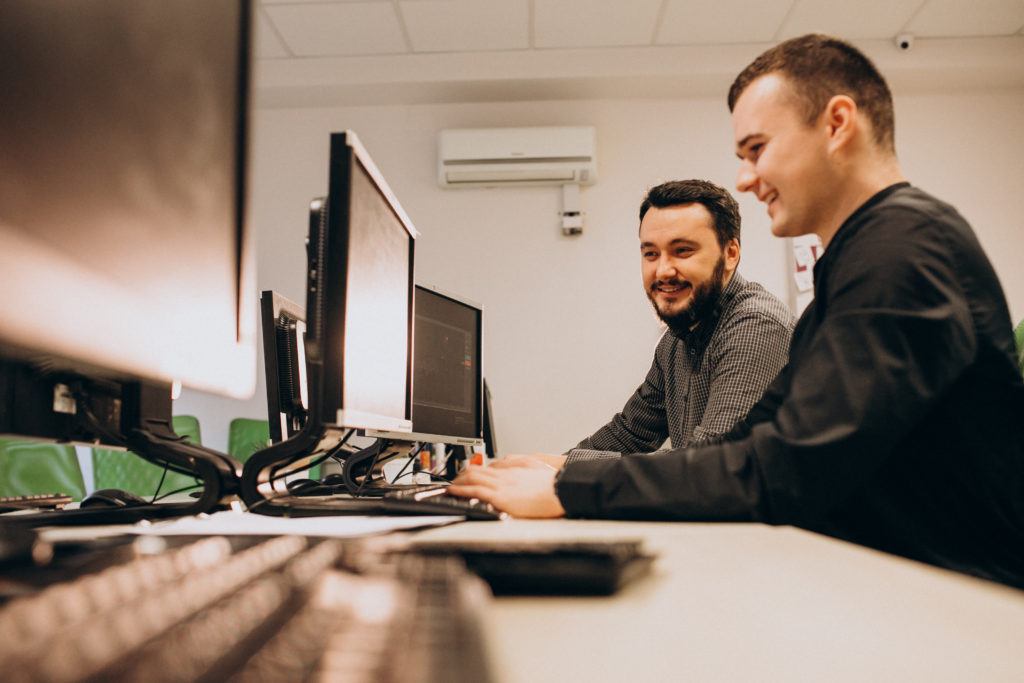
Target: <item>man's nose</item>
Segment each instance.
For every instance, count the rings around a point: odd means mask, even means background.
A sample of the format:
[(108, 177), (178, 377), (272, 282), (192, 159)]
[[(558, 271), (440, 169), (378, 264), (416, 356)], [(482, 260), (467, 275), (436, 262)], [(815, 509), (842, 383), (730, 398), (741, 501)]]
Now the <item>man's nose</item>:
[(659, 260), (657, 266), (656, 275), (657, 279), (663, 281), (675, 279), (678, 274), (675, 264), (674, 259), (668, 257), (663, 255)]
[(755, 192), (755, 187), (758, 181), (758, 177), (751, 162), (743, 161), (737, 174), (736, 183), (736, 187), (739, 192)]

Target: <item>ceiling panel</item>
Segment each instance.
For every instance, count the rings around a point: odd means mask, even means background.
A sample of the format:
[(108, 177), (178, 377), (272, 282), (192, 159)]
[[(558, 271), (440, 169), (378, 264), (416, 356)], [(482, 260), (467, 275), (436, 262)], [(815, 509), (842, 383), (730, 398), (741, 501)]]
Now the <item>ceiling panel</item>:
[(985, 36), (1006, 35), (1009, 29), (1015, 26), (1024, 30), (1024, 0), (972, 0), (968, 3), (961, 0), (930, 0), (913, 19), (907, 29), (920, 36), (943, 37), (958, 36)]
[[(717, 0), (713, 2), (694, 2), (690, 0), (667, 0), (656, 38), (657, 43), (663, 45), (756, 43), (771, 41), (793, 4), (793, 0), (763, 0), (753, 3), (748, 0)], [(728, 22), (722, 19), (728, 17)]]
[[(768, 44), (814, 30), (855, 41), (901, 88), (960, 87), (1024, 87), (1024, 0), (256, 0), (257, 98), (268, 106), (434, 102), (503, 101), (526, 99), (717, 95), (746, 64)], [(904, 31), (918, 35), (912, 51), (896, 51), (892, 39)]]
[(404, 0), (398, 4), (408, 32), (413, 52), (455, 52), (524, 49), (529, 48), (529, 6), (527, 0)]
[(265, 13), (261, 12), (256, 14), (255, 21), (255, 50), (257, 55), (263, 58), (280, 58), (290, 56), (282, 41), (278, 36), (274, 25), (267, 17)]
[(614, 47), (648, 45), (652, 42), (662, 0), (631, 0), (627, 3), (620, 0), (534, 0), (534, 47), (543, 48)]
[(300, 57), (390, 54), (408, 52), (408, 47), (394, 5), (390, 2), (333, 2), (329, 3), (302, 3), (265, 5), (264, 10), (268, 19), (272, 21), (290, 53)]
[(846, 0), (798, 0), (794, 4), (792, 10), (780, 27), (776, 39), (785, 39), (813, 32), (824, 33), (850, 39), (892, 37), (900, 32), (922, 4), (922, 0), (860, 0), (853, 2)]

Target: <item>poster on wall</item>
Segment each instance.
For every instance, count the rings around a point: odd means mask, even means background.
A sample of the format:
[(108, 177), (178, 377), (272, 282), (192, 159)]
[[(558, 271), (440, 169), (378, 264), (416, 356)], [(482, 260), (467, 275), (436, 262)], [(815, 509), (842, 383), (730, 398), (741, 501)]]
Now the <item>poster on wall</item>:
[(813, 299), (813, 269), (824, 250), (817, 235), (810, 234), (796, 237), (791, 240), (792, 244), (794, 296), (794, 310), (798, 316)]

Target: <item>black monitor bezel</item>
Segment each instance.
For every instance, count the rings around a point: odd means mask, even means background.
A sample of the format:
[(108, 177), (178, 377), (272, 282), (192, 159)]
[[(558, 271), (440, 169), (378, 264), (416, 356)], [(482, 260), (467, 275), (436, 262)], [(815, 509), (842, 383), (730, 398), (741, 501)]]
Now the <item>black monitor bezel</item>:
[[(122, 382), (165, 383), (181, 382), (184, 386), (241, 399), (251, 397), (256, 381), (256, 323), (254, 311), (255, 254), (247, 208), (251, 89), (252, 85), (252, 3), (248, 0), (237, 0), (237, 62), (234, 67), (234, 181), (230, 201), (233, 208), (233, 252), (230, 267), (234, 279), (231, 306), (233, 310), (233, 339), (208, 337), (188, 347), (197, 353), (202, 343), (219, 357), (232, 360), (222, 365), (232, 373), (201, 377), (192, 369), (196, 364), (184, 354), (155, 354), (163, 335), (150, 333), (150, 343), (126, 348), (102, 348), (80, 329), (70, 328), (58, 336), (49, 328), (28, 338), (24, 333), (7, 335), (0, 332), (0, 360), (67, 375), (76, 375), (86, 382), (94, 380)], [(85, 311), (94, 301), (103, 301), (96, 291), (79, 289), (74, 295), (90, 303), (80, 306)], [(121, 325), (145, 328), (134, 317), (122, 315)], [(9, 283), (15, 290), (29, 291), (39, 282)], [(160, 307), (153, 305), (145, 317), (150, 320), (161, 317)], [(46, 305), (27, 303), (24, 308), (31, 310), (47, 310)], [(59, 188), (55, 187), (54, 202), (60, 202)], [(101, 264), (97, 267), (117, 268), (117, 263)], [(54, 98), (44, 93), (38, 96), (48, 102)], [(203, 325), (195, 325), (195, 330), (205, 330)], [(172, 364), (167, 356), (177, 359)], [(142, 332), (133, 331), (135, 338)]]
[[(359, 139), (352, 130), (331, 134), (328, 196), (319, 210), (319, 222), (311, 218), (308, 250), (306, 344), (307, 376), (317, 372), (319, 381), (310, 385), (317, 395), (311, 397), (311, 418), (328, 429), (378, 429), (407, 434), (411, 429), (412, 399), (412, 375), (415, 241), (418, 232)], [(406, 351), (406, 379), (404, 417), (399, 419), (394, 416), (355, 414), (344, 405), (345, 323), (348, 282), (351, 190), (356, 164), (361, 168), (404, 228), (409, 240), (407, 276)]]
[[(291, 437), (303, 427), (308, 415), (308, 402), (301, 414), (294, 410), (287, 409), (282, 390), (282, 382), (286, 369), (281, 368), (280, 361), (283, 349), (278, 335), (280, 322), (283, 315), (302, 324), (303, 330), (305, 326), (305, 309), (274, 290), (262, 290), (260, 299), (262, 339), (270, 441), (276, 443)], [(300, 377), (294, 379), (300, 382), (305, 373), (304, 362), (304, 352), (302, 355), (290, 360), (294, 360)], [(296, 352), (300, 353), (305, 335), (303, 331), (297, 340)]]

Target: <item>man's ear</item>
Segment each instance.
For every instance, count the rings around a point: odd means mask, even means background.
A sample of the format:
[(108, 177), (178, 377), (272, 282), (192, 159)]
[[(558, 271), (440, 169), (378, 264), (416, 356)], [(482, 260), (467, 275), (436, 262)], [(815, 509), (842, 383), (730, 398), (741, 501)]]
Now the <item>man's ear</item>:
[(853, 139), (858, 123), (859, 112), (855, 101), (847, 95), (836, 95), (829, 100), (822, 115), (826, 133), (829, 141), (828, 146), (830, 152), (847, 145)]
[(723, 255), (725, 262), (725, 266), (726, 272), (732, 273), (737, 268), (740, 258), (740, 248), (739, 241), (733, 237), (725, 246), (723, 250)]

